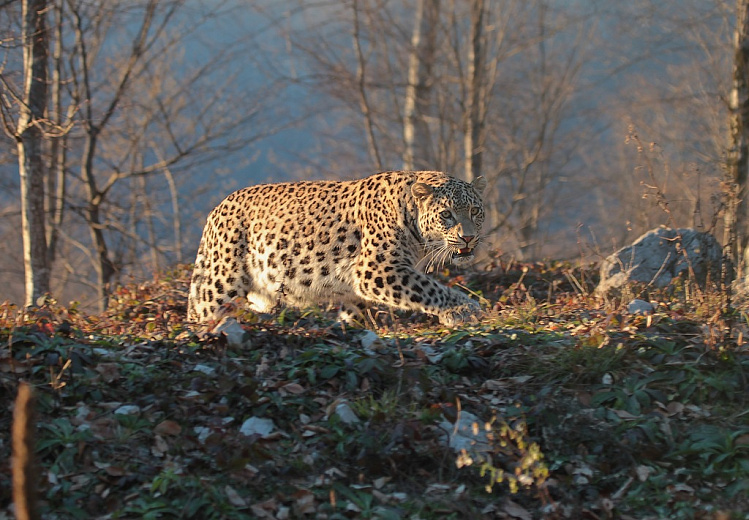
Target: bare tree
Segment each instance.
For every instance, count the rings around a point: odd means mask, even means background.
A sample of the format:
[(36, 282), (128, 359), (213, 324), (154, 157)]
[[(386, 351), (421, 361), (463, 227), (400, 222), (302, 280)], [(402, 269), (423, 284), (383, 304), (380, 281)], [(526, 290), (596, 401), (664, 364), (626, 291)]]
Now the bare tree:
[[(179, 201), (189, 191), (198, 194), (207, 183), (199, 181), (203, 165), (224, 161), (256, 142), (290, 124), (291, 119), (261, 121), (261, 116), (275, 112), (269, 105), (282, 89), (247, 71), (258, 61), (250, 52), (253, 36), (241, 31), (234, 15), (241, 6), (229, 1), (192, 5), (188, 13), (183, 0), (114, 0), (103, 3), (78, 0), (59, 0), (47, 3), (54, 27), (45, 34), (51, 49), (49, 91), (39, 109), (43, 116), (42, 151), (42, 188), (32, 190), (41, 196), (41, 208), (31, 212), (46, 219), (47, 260), (54, 268), (54, 284), (61, 292), (66, 285), (77, 287), (72, 297), (82, 299), (81, 286), (97, 295), (84, 303), (105, 307), (111, 285), (127, 275), (147, 276), (152, 270), (180, 260), (187, 236), (180, 222), (188, 206), (199, 206), (199, 200)], [(11, 108), (23, 105), (13, 45), (0, 47), (4, 55), (3, 83), (3, 115), (14, 138), (24, 119), (12, 115)], [(223, 34), (219, 42), (194, 38), (202, 30), (215, 29), (216, 24), (231, 24), (237, 35)], [(15, 14), (12, 6), (2, 12), (13, 28)], [(235, 163), (241, 166), (250, 160), (239, 156)]]
[[(103, 102), (103, 111), (99, 114), (95, 113), (94, 88), (91, 80), (92, 66), (91, 55), (84, 27), (84, 10), (88, 7), (83, 3), (68, 2), (74, 22), (76, 55), (78, 60), (78, 74), (74, 77), (78, 87), (76, 94), (76, 105), (81, 108), (82, 114), (80, 120), (85, 136), (81, 157), (80, 173), (86, 188), (87, 204), (84, 210), (95, 251), (95, 267), (99, 306), (102, 310), (106, 304), (110, 283), (118, 268), (109, 253), (101, 212), (101, 207), (106, 195), (106, 188), (99, 187), (95, 171), (95, 158), (98, 151), (99, 139), (104, 128), (110, 123), (125, 95), (144, 55), (152, 48), (161, 35), (158, 31), (156, 36), (150, 35), (158, 2), (153, 0), (145, 6), (139, 28), (132, 42), (130, 51), (116, 79), (113, 92), (107, 101)], [(178, 6), (173, 4), (166, 9), (162, 24), (166, 23)]]
[(45, 216), (44, 182), (46, 170), (44, 156), (44, 131), (47, 91), (47, 74), (49, 41), (46, 23), (46, 13), (47, 5), (45, 0), (22, 0), (22, 29), (24, 81), (23, 98), (19, 104), (20, 115), (15, 133), (17, 144), (19, 169), (21, 186), (22, 228), (25, 275), (25, 306), (33, 305), (39, 297), (49, 292), (50, 268), (48, 261)]
[(486, 40), (484, 35), (485, 19), (485, 11), (484, 0), (472, 0), (470, 7), (470, 43), (468, 47), (465, 102), (466, 106), (464, 110), (465, 127), (464, 134), (464, 151), (465, 157), (464, 176), (468, 182), (481, 175), (482, 159), (487, 97), (484, 92), (487, 87), (484, 79), (486, 56)]
[[(607, 252), (659, 225), (683, 227), (691, 226), (725, 236), (727, 245), (730, 240), (721, 209), (721, 183), (729, 192), (734, 185), (727, 176), (726, 161), (731, 162), (729, 121), (731, 114), (732, 69), (734, 56), (735, 0), (686, 1), (666, 0), (639, 0), (615, 5), (612, 34), (638, 43), (599, 82), (606, 87), (600, 100), (607, 108), (598, 119), (607, 122), (600, 132), (616, 137), (605, 141), (605, 147), (589, 150), (589, 170), (597, 172), (588, 187), (597, 194), (598, 202), (584, 209), (592, 211), (586, 218), (596, 228), (601, 247)], [(601, 41), (599, 52), (605, 55), (621, 54), (621, 39)], [(728, 197), (725, 201), (728, 214), (732, 211)]]
[[(64, 166), (66, 150), (65, 142), (70, 128), (70, 114), (62, 114), (63, 81), (61, 76), (62, 60), (62, 22), (60, 5), (56, 2), (21, 2), (21, 45), (23, 56), (21, 66), (24, 79), (19, 87), (13, 84), (13, 71), (8, 71), (10, 60), (6, 57), (6, 66), (2, 72), (2, 110), (6, 133), (15, 139), (20, 176), (22, 236), (25, 270), (25, 305), (31, 305), (43, 294), (51, 292), (51, 275), (56, 256), (60, 228), (64, 214), (65, 170)], [(51, 30), (47, 28), (47, 13), (54, 13)], [(5, 8), (10, 17), (17, 13), (9, 3)], [(12, 123), (14, 111), (18, 113), (15, 129)], [(52, 103), (47, 107), (47, 94)], [(5, 42), (13, 42), (12, 34)], [(40, 260), (43, 253), (47, 261)], [(51, 48), (51, 64), (48, 69)]]
[(429, 129), (426, 119), (430, 114), (430, 101), (433, 77), (432, 70), (434, 66), (436, 41), (439, 24), (440, 0), (418, 0), (414, 17), (412, 38), (408, 66), (408, 82), (405, 90), (404, 103), (403, 139), (404, 143), (403, 160), (403, 169), (410, 170), (417, 168), (417, 158), (420, 168), (434, 168), (434, 160), (431, 148)]
[[(326, 112), (336, 114), (347, 132), (334, 134), (321, 146), (337, 157), (357, 157), (362, 170), (396, 167), (438, 169), (469, 178), (482, 174), (488, 178), (486, 205), (490, 212), (489, 230), (511, 236), (514, 246), (525, 255), (534, 255), (542, 219), (547, 218), (557, 191), (548, 188), (568, 173), (570, 157), (586, 137), (583, 130), (567, 138), (561, 130), (571, 119), (581, 69), (592, 47), (585, 14), (575, 15), (552, 9), (546, 1), (521, 2), (472, 0), (468, 2), (417, 0), (409, 2), (383, 2), (375, 0), (356, 0), (337, 7), (326, 5), (316, 17), (313, 6), (303, 11), (311, 21), (305, 30), (287, 34), (293, 52), (304, 56), (304, 65), (295, 67), (299, 80), (327, 97)], [(350, 160), (335, 159), (345, 169), (338, 173), (350, 176)], [(354, 34), (353, 46), (339, 35)]]
[[(63, 131), (56, 135), (50, 136), (49, 164), (45, 185), (46, 192), (47, 240), (47, 250), (49, 267), (53, 268), (56, 258), (60, 233), (63, 224), (65, 212), (66, 174), (66, 161), (68, 145), (68, 131)], [(54, 17), (53, 34), (51, 39), (52, 49), (52, 57), (50, 85), (51, 90), (50, 100), (49, 117), (53, 125), (59, 129), (69, 129), (74, 109), (74, 105), (70, 104), (64, 114), (64, 91), (63, 62), (64, 56), (63, 41), (63, 11), (61, 3), (55, 3), (52, 10)]]
[(357, 65), (356, 74), (357, 93), (359, 97), (359, 104), (365, 126), (368, 146), (371, 157), (378, 170), (383, 169), (383, 164), (374, 128), (374, 118), (368, 97), (365, 79), (366, 75), (367, 59), (362, 48), (362, 41), (359, 4), (357, 0), (353, 0), (352, 7), (353, 22), (352, 33), (353, 46), (355, 51)]
[[(561, 129), (575, 117), (575, 102), (584, 92), (580, 80), (581, 70), (591, 51), (592, 28), (582, 23), (585, 19), (566, 18), (553, 11), (542, 1), (528, 14), (527, 34), (522, 47), (521, 55), (531, 63), (516, 72), (523, 80), (515, 80), (515, 85), (522, 85), (522, 89), (508, 85), (512, 93), (511, 104), (501, 103), (498, 111), (492, 112), (492, 117), (499, 117), (503, 125), (493, 130), (492, 139), (505, 170), (496, 178), (496, 188), (510, 196), (503, 197), (504, 204), (498, 206), (494, 222), (497, 229), (504, 227), (511, 232), (520, 258), (535, 258), (542, 254), (540, 246), (543, 242), (542, 223), (558, 221), (565, 208), (558, 206), (564, 187), (565, 177), (572, 177), (572, 156), (578, 153), (590, 134), (582, 124), (573, 137)], [(561, 47), (553, 43), (559, 31), (579, 25), (581, 29)]]

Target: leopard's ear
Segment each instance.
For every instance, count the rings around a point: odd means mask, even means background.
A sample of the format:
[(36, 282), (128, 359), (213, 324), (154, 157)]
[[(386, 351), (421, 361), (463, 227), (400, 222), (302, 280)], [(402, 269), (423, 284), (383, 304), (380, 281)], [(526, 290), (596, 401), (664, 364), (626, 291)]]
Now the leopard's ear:
[(481, 195), (485, 189), (487, 184), (486, 180), (483, 176), (479, 176), (472, 181), (471, 184), (478, 194)]
[(416, 183), (412, 185), (411, 189), (413, 196), (417, 199), (422, 199), (427, 197), (433, 193), (434, 189), (430, 186), (424, 183)]

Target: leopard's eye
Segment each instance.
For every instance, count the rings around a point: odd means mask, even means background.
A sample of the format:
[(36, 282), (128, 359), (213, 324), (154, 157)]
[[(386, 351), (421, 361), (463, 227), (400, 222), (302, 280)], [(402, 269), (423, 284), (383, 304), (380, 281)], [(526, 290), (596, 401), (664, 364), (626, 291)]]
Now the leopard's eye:
[(448, 219), (452, 217), (452, 212), (448, 210), (443, 210), (440, 214), (440, 216), (444, 219)]
[(480, 208), (478, 207), (472, 207), (470, 211), (471, 216), (475, 216), (479, 214), (480, 212)]

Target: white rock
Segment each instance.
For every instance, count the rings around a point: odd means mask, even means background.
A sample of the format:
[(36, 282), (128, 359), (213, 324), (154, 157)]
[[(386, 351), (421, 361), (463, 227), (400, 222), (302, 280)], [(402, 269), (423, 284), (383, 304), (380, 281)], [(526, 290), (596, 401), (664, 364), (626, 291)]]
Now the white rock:
[(215, 369), (206, 365), (200, 364), (193, 366), (193, 370), (207, 375), (212, 375), (215, 373)]
[(600, 282), (595, 291), (600, 295), (605, 296), (615, 294), (625, 285), (631, 282), (638, 282), (650, 285), (655, 288), (665, 288), (677, 277), (694, 275), (695, 281), (702, 287), (708, 278), (715, 283), (720, 280), (722, 256), (722, 247), (711, 234), (688, 228), (675, 229), (660, 227), (645, 233), (629, 246), (623, 248), (608, 257), (602, 262), (600, 270)]
[(136, 405), (123, 405), (116, 409), (113, 413), (121, 415), (135, 415), (141, 412), (141, 408)]
[(337, 404), (335, 408), (335, 413), (340, 419), (343, 423), (348, 424), (355, 424), (361, 421), (351, 408), (347, 402), (343, 401)]
[(200, 426), (195, 426), (194, 429), (195, 432), (198, 436), (198, 441), (203, 445), (212, 432), (211, 428)]
[(421, 350), (426, 356), (430, 363), (435, 364), (439, 363), (442, 358), (444, 357), (445, 353), (444, 351), (438, 351), (430, 346), (421, 346)]
[(245, 341), (244, 339), (246, 331), (239, 324), (235, 318), (231, 317), (224, 317), (212, 331), (217, 334), (223, 333), (226, 337), (227, 343), (230, 347), (237, 348), (244, 346), (249, 346), (249, 341)]
[(445, 419), (440, 423), (440, 427), (449, 433), (449, 439), (448, 446), (458, 453), (464, 450), (470, 453), (488, 452), (491, 448), (484, 426), (485, 422), (472, 413), (465, 411), (461, 411), (458, 418), (457, 425)]
[(378, 343), (381, 344), (381, 339), (376, 332), (367, 329), (364, 333), (359, 336), (359, 341), (361, 345), (364, 349), (368, 349)]
[(639, 299), (634, 299), (628, 303), (627, 308), (627, 312), (631, 314), (648, 315), (654, 313), (654, 306), (650, 303), (646, 301)]
[(247, 436), (258, 435), (262, 438), (268, 437), (275, 428), (275, 425), (272, 420), (267, 418), (251, 417), (244, 422), (240, 428), (239, 432)]

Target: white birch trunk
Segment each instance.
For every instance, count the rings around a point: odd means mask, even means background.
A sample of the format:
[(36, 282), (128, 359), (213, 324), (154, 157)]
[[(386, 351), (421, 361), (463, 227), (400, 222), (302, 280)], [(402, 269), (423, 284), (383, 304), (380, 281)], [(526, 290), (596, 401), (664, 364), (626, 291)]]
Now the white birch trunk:
[(408, 79), (404, 102), (403, 137), (404, 141), (403, 168), (407, 170), (436, 168), (430, 148), (430, 139), (428, 126), (426, 121), (431, 87), (431, 76), (434, 59), (437, 28), (439, 21), (439, 0), (419, 0), (416, 8), (409, 60)]
[(469, 182), (481, 174), (484, 125), (483, 90), (483, 82), (485, 58), (485, 48), (483, 40), (483, 29), (485, 9), (483, 0), (473, 0), (471, 7), (471, 31), (468, 51), (467, 90), (464, 143), (465, 165), (465, 180)]
[(44, 183), (45, 178), (44, 149), (44, 137), (41, 126), (44, 120), (47, 94), (48, 37), (45, 24), (46, 0), (23, 0), (22, 5), (23, 24), (22, 31), (23, 44), (24, 86), (23, 104), (20, 109), (17, 131), (17, 144), (21, 193), (23, 250), (25, 275), (25, 306), (33, 306), (40, 296), (50, 292), (50, 272), (47, 255)]

